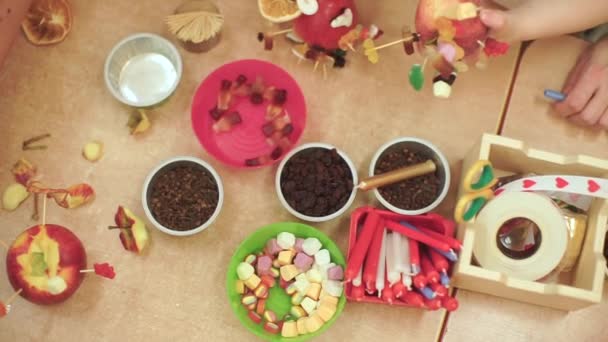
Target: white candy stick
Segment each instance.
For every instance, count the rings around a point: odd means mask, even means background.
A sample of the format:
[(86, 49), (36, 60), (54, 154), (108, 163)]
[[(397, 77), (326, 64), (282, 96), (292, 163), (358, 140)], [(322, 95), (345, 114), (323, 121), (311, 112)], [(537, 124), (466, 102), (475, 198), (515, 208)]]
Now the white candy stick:
[(405, 236), (400, 234), (400, 240), (402, 247), (402, 253), (404, 265), (402, 272), (402, 281), (405, 286), (411, 291), (412, 283), (410, 258), (409, 243), (409, 239)]
[(404, 263), (402, 250), (403, 248), (401, 240), (401, 234), (396, 233), (392, 233), (392, 237), (391, 241), (393, 246), (394, 262), (394, 275), (389, 274), (389, 282), (393, 285), (398, 282), (401, 278), (401, 272), (403, 272), (404, 267)]
[[(392, 233), (387, 233), (386, 250), (386, 266), (387, 280), (391, 286), (398, 282), (401, 278), (400, 273), (397, 268), (398, 256), (397, 254), (400, 243), (400, 238), (399, 240), (398, 234)], [(394, 243), (396, 237), (397, 244)]]
[(353, 286), (358, 287), (362, 285), (362, 265), (359, 269), (357, 276), (353, 279), (352, 284)]
[(378, 296), (380, 299), (382, 291), (384, 288), (385, 281), (386, 261), (386, 256), (387, 234), (387, 230), (384, 228), (383, 236), (377, 269), (376, 282), (376, 288), (378, 291)]

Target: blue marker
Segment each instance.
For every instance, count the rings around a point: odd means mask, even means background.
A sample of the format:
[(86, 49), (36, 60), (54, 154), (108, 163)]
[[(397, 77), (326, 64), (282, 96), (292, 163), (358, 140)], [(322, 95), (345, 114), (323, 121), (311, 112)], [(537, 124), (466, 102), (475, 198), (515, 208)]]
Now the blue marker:
[(544, 92), (544, 96), (549, 99), (559, 102), (563, 101), (566, 99), (566, 95), (561, 92), (555, 90), (547, 89)]

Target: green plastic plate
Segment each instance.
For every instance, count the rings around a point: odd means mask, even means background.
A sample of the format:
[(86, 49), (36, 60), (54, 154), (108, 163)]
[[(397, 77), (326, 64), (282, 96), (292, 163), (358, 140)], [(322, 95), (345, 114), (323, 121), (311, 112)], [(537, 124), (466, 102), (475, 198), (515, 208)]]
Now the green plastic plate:
[[(268, 240), (275, 238), (281, 232), (291, 232), (298, 238), (316, 237), (329, 252), (333, 263), (345, 267), (345, 260), (340, 250), (330, 238), (315, 228), (299, 223), (275, 223), (259, 229), (245, 240), (237, 249), (230, 262), (226, 278), (226, 285), (228, 297), (233, 310), (243, 325), (254, 334), (268, 341), (306, 341), (321, 334), (331, 326), (343, 311), (346, 300), (344, 293), (339, 301), (336, 313), (329, 322), (325, 323), (317, 332), (290, 338), (283, 338), (280, 334), (274, 335), (264, 331), (263, 323), (255, 324), (248, 316), (248, 311), (241, 303), (241, 295), (236, 292), (235, 285), (237, 278), (236, 269), (239, 263), (243, 261), (247, 255), (263, 250)], [(272, 289), (266, 303), (266, 307), (276, 313), (280, 317), (289, 312), (291, 305), (291, 298), (278, 286), (278, 282)]]

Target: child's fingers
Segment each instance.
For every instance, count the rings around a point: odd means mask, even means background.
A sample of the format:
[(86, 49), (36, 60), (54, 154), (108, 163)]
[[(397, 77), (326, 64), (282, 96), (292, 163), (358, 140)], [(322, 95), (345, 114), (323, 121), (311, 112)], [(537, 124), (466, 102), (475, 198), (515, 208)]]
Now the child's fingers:
[(603, 113), (601, 119), (600, 117), (599, 125), (605, 129), (607, 129), (608, 131), (608, 109), (605, 109), (607, 110)]
[(581, 54), (578, 59), (577, 62), (571, 71), (570, 71), (562, 89), (562, 93), (566, 94), (570, 93), (576, 82), (580, 76), (582, 72), (587, 66), (589, 62), (590, 58), (590, 54), (588, 50), (587, 50)]
[(595, 93), (591, 99), (580, 113), (575, 115), (575, 117), (578, 117), (583, 124), (591, 126), (598, 124), (601, 118), (604, 113), (608, 108), (608, 92), (607, 87), (600, 87)]
[(576, 79), (571, 91), (567, 94), (567, 98), (563, 101), (556, 104), (555, 108), (557, 112), (566, 117), (583, 111), (589, 101), (600, 85), (601, 79), (601, 74), (595, 65), (591, 65), (582, 71), (578, 79)]

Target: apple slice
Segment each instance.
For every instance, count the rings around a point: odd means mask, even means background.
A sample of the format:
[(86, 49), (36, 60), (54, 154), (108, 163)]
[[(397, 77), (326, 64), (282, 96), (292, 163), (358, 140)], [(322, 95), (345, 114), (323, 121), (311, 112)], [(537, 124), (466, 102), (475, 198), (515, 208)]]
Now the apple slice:
[(120, 229), (120, 235), (119, 235), (121, 242), (126, 250), (141, 253), (148, 243), (148, 234), (146, 226), (143, 220), (142, 220), (130, 211), (129, 209), (119, 206), (115, 216), (116, 227), (108, 227), (111, 229)]

